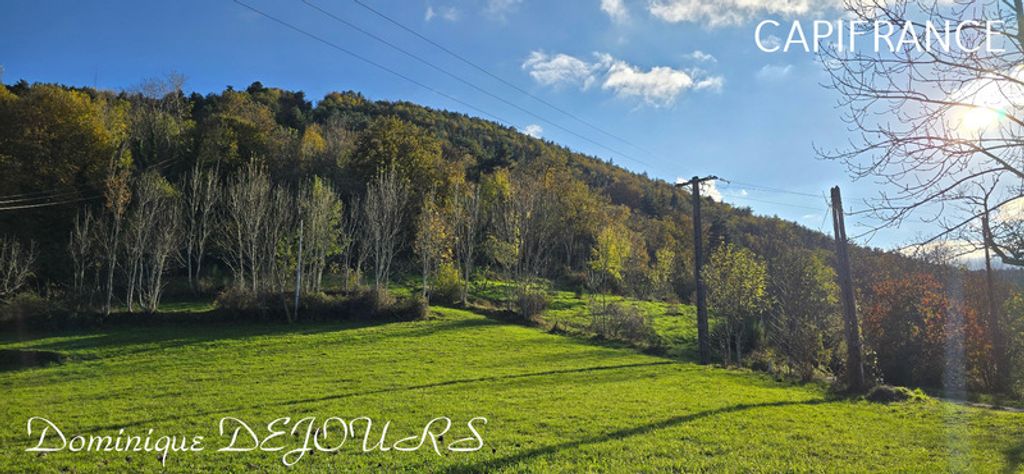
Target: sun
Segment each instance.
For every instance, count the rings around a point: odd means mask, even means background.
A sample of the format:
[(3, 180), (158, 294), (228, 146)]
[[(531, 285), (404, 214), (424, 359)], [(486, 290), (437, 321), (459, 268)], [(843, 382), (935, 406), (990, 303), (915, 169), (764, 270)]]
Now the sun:
[(962, 115), (961, 121), (959, 127), (962, 131), (970, 133), (983, 132), (998, 124), (1003, 115), (999, 111), (984, 107), (972, 107)]

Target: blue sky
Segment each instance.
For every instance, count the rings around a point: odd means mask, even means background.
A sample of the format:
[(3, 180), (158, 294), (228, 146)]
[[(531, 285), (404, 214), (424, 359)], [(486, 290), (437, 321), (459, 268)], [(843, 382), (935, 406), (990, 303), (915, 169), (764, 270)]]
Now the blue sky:
[[(827, 78), (811, 53), (767, 54), (756, 49), (753, 30), (759, 20), (837, 16), (813, 0), (585, 0), (563, 1), (517, 0), (365, 0), (369, 5), (535, 95), (640, 148), (634, 147), (559, 113), (464, 64), (389, 23), (350, 0), (312, 0), (316, 5), (396, 44), (474, 84), (558, 125), (552, 125), (424, 66), (298, 1), (244, 0), (254, 7), (360, 54), (497, 117), (511, 125), (573, 148), (665, 180), (713, 173), (734, 182), (717, 186), (726, 201), (827, 231), (824, 196), (830, 186), (841, 185), (850, 208), (876, 191), (870, 182), (851, 182), (841, 164), (816, 160), (813, 147), (843, 146), (848, 135), (835, 107), (836, 95), (819, 85)], [(204, 93), (222, 90), (227, 84), (241, 89), (257, 79), (267, 85), (305, 91), (313, 101), (334, 90), (357, 90), (374, 99), (399, 99), (480, 116), (479, 112), (385, 72), (267, 19), (229, 0), (185, 1), (12, 1), (5, 2), (0, 28), (0, 58), (4, 81), (54, 82), (112, 89), (130, 88), (142, 80), (175, 71), (188, 77), (186, 88)], [(919, 228), (880, 233), (870, 243), (888, 248), (911, 239)], [(792, 191), (801, 195), (755, 189), (751, 184)], [(855, 235), (862, 228), (850, 221), (848, 234)]]

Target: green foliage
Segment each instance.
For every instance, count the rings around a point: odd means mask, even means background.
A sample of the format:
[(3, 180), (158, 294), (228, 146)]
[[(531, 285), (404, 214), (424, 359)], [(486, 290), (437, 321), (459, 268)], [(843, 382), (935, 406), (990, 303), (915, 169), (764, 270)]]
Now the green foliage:
[(764, 261), (748, 250), (732, 244), (723, 244), (713, 253), (708, 264), (704, 269), (703, 277), (707, 285), (709, 308), (719, 316), (722, 326), (720, 341), (723, 357), (727, 363), (733, 360), (740, 362), (747, 343), (745, 336), (751, 332), (758, 317), (768, 306), (767, 287), (767, 267)]
[(430, 295), (432, 300), (445, 304), (453, 304), (460, 300), (464, 283), (458, 270), (452, 262), (444, 262), (438, 267)]

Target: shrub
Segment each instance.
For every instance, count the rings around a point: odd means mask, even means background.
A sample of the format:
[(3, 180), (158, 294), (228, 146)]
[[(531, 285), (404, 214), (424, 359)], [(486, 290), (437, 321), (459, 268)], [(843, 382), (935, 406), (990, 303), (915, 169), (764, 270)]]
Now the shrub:
[(591, 305), (591, 320), (588, 328), (590, 332), (607, 339), (652, 345), (656, 344), (658, 339), (649, 318), (644, 315), (634, 306), (628, 306), (616, 303)]
[(222, 312), (226, 316), (239, 319), (256, 319), (265, 317), (271, 308), (263, 304), (262, 298), (255, 294), (245, 289), (235, 286), (231, 286), (219, 293), (215, 300), (215, 304)]
[(410, 321), (424, 319), (428, 316), (429, 306), (426, 299), (419, 295), (415, 295), (408, 297), (399, 299), (388, 307), (383, 309), (377, 316), (400, 321)]
[(14, 296), (5, 302), (0, 302), (0, 326), (5, 327), (14, 326), (33, 329), (52, 328), (63, 327), (71, 318), (71, 314), (63, 307), (55, 302), (46, 299), (30, 292), (24, 292)]
[(448, 304), (455, 303), (461, 301), (461, 295), (464, 281), (461, 277), (457, 268), (452, 263), (445, 263), (439, 266), (434, 284), (431, 290), (431, 298), (435, 301)]
[(517, 295), (516, 306), (517, 314), (523, 321), (530, 321), (547, 309), (549, 303), (547, 295), (542, 291), (525, 288), (520, 290)]
[(919, 389), (913, 390), (903, 387), (884, 385), (879, 385), (872, 388), (865, 397), (868, 401), (885, 404), (908, 401), (925, 401), (929, 398)]

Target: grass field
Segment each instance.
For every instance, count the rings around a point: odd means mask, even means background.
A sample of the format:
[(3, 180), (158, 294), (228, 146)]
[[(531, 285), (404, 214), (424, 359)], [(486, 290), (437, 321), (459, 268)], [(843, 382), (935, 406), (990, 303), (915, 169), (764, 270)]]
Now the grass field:
[[(0, 472), (198, 471), (209, 472), (284, 471), (280, 452), (216, 453), (228, 440), (218, 436), (217, 421), (226, 416), (242, 418), (265, 436), (267, 423), (279, 417), (372, 417), (378, 438), (381, 423), (392, 420), (389, 442), (420, 433), (431, 418), (448, 415), (455, 424), (446, 441), (471, 435), (464, 425), (471, 417), (487, 417), (480, 430), (486, 446), (477, 452), (394, 451), (365, 453), (351, 440), (336, 454), (306, 455), (294, 467), (304, 472), (355, 471), (512, 472), (759, 471), (818, 472), (941, 471), (1018, 472), (1024, 462), (1024, 415), (930, 401), (887, 405), (830, 399), (820, 387), (781, 384), (756, 373), (703, 367), (499, 322), (461, 310), (435, 309), (431, 320), (390, 324), (227, 325), (133, 328), (20, 341), (2, 340), (0, 349), (56, 350), (73, 358), (63, 365), (0, 372), (3, 395), (0, 405)], [(157, 435), (204, 435), (206, 451), (170, 454), (163, 469), (156, 454), (58, 452), (41, 456), (23, 450), (35, 443), (25, 432), (27, 418), (39, 415), (57, 423), (66, 434), (144, 434), (151, 427)], [(287, 450), (301, 446), (300, 438), (286, 437)]]

